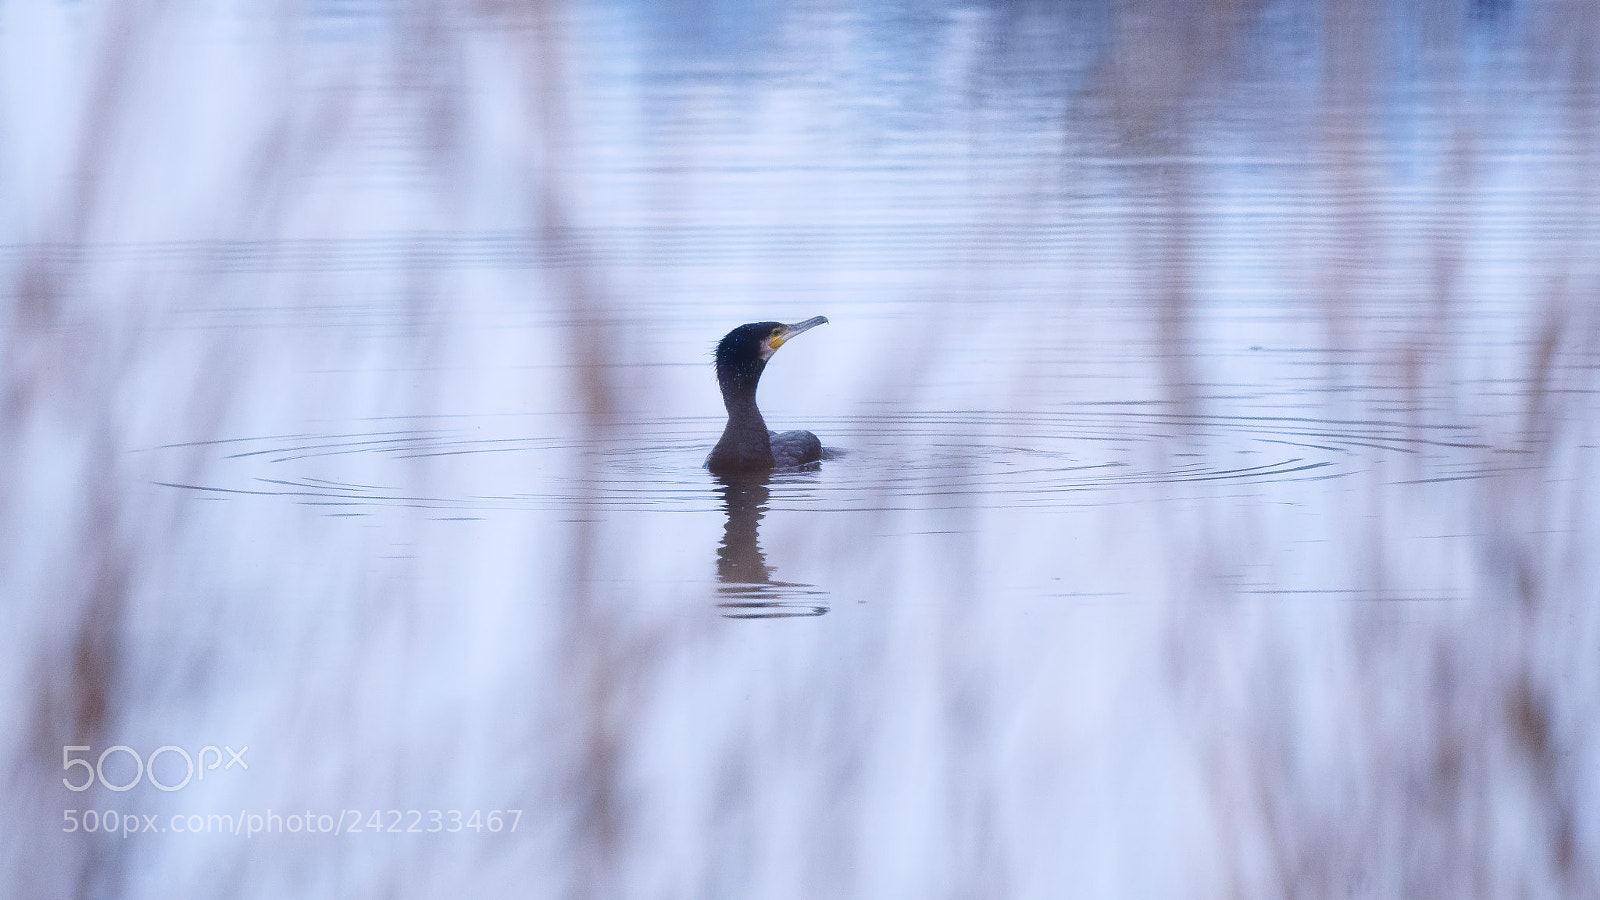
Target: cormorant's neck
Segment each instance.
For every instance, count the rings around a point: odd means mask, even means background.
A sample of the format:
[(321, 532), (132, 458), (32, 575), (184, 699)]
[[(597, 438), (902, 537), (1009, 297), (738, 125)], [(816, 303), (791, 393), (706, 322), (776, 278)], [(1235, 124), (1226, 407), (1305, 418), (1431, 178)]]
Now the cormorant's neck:
[(760, 426), (764, 435), (765, 429), (756, 401), (756, 392), (761, 374), (766, 364), (766, 360), (757, 359), (746, 362), (719, 366), (717, 372), (719, 385), (730, 422), (746, 422)]
[(712, 472), (720, 474), (770, 470), (774, 463), (767, 430), (756, 403), (756, 390), (766, 361), (759, 358), (734, 360), (719, 354), (717, 376), (729, 418), (722, 435), (706, 463)]

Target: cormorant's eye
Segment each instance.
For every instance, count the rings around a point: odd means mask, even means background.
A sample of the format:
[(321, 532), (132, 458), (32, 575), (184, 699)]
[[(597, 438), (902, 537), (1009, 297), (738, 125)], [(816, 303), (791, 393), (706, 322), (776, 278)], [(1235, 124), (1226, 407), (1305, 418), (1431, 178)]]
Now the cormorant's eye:
[(771, 333), (771, 336), (775, 337), (779, 336), (782, 332), (782, 328), (774, 328)]

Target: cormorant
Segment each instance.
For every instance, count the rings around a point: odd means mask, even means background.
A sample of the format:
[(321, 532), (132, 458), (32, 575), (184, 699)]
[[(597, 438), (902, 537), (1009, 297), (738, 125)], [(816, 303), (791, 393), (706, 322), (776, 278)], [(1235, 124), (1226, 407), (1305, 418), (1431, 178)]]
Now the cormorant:
[(822, 448), (819, 439), (808, 431), (769, 432), (756, 403), (756, 388), (767, 361), (783, 343), (816, 326), (827, 323), (826, 317), (819, 316), (794, 324), (764, 322), (741, 325), (728, 333), (718, 344), (715, 356), (718, 382), (728, 414), (725, 430), (707, 460), (706, 465), (715, 475), (770, 471), (776, 468), (792, 468), (822, 459)]

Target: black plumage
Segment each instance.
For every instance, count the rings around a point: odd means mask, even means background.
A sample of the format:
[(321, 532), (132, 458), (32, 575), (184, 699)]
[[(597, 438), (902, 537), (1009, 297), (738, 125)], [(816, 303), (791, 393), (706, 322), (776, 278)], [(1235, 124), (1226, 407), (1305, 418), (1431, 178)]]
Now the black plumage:
[(720, 341), (716, 350), (716, 371), (728, 418), (723, 434), (707, 459), (707, 466), (715, 474), (757, 472), (801, 466), (822, 459), (822, 448), (819, 439), (808, 431), (769, 432), (756, 403), (756, 392), (760, 377), (770, 357), (786, 341), (828, 320), (820, 316), (793, 325), (774, 322), (749, 323), (735, 328)]

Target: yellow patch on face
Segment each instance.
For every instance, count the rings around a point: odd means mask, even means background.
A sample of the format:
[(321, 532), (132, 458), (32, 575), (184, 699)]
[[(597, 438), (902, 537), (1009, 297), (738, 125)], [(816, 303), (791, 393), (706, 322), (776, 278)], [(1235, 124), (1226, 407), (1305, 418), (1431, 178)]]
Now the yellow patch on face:
[(768, 344), (769, 349), (776, 350), (785, 343), (785, 339), (781, 331), (775, 331), (769, 339)]

